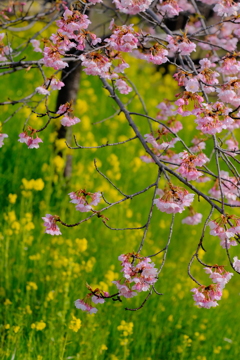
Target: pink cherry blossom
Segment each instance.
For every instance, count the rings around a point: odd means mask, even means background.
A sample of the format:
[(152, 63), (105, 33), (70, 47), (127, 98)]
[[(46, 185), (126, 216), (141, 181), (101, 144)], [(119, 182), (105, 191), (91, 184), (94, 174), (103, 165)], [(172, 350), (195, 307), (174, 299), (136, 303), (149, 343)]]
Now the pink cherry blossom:
[(30, 42), (33, 46), (35, 52), (40, 52), (42, 53), (43, 51), (40, 47), (40, 41), (35, 39), (31, 39), (33, 40), (30, 40)]
[(7, 134), (0, 133), (0, 149), (4, 144), (4, 139), (9, 137), (8, 136)]
[(224, 248), (230, 249), (230, 246), (237, 246), (237, 242), (233, 239), (236, 233), (236, 231), (232, 228), (230, 228), (228, 229), (221, 226), (221, 222), (219, 225), (216, 221), (210, 221), (208, 225), (209, 225), (210, 229), (211, 229), (210, 234), (214, 236), (218, 236), (220, 239), (221, 240), (220, 245)]
[(217, 14), (219, 16), (230, 16), (234, 15), (236, 16), (240, 10), (240, 4), (233, 4), (232, 1), (224, 1), (224, 2), (216, 4), (213, 9)]
[(209, 308), (218, 306), (218, 305), (217, 301), (221, 299), (222, 295), (222, 292), (219, 285), (217, 284), (212, 284), (206, 287), (202, 285), (198, 288), (196, 288), (192, 289), (194, 301), (196, 302), (196, 305), (200, 307), (209, 309)]
[(121, 79), (117, 79), (115, 84), (116, 84), (117, 89), (118, 89), (121, 94), (127, 94), (132, 91), (132, 88), (129, 86), (128, 85), (125, 81)]
[(35, 139), (31, 136), (27, 135), (27, 133), (25, 132), (19, 134), (20, 139), (18, 139), (19, 142), (24, 143), (28, 146), (29, 149), (38, 148), (39, 148), (39, 143), (40, 143), (44, 142), (38, 137), (35, 138)]
[(182, 8), (181, 8), (176, 0), (171, 0), (163, 1), (161, 0), (160, 3), (160, 5), (158, 5), (158, 11), (163, 15), (165, 15), (170, 18), (177, 16), (178, 16), (181, 11), (186, 10)]
[(80, 119), (74, 116), (65, 115), (61, 120), (61, 124), (64, 126), (67, 126), (68, 127), (76, 124), (80, 122)]
[[(132, 23), (131, 25), (115, 26), (113, 33), (110, 37), (110, 38), (105, 39), (105, 43), (106, 41), (114, 50), (126, 52), (132, 52), (133, 49), (137, 48), (139, 34), (134, 31)], [(111, 22), (111, 29), (114, 25), (113, 22), (112, 24)]]
[(236, 271), (240, 273), (240, 261), (236, 255), (233, 259), (234, 261), (233, 262), (233, 266)]
[(38, 94), (45, 95), (50, 95), (50, 93), (45, 87), (41, 86), (37, 87), (35, 90)]
[(58, 49), (52, 45), (48, 46), (45, 46), (43, 53), (44, 54), (43, 63), (45, 66), (50, 67), (51, 67), (56, 70), (60, 70), (64, 68), (69, 66), (68, 63), (61, 60), (61, 56)]
[(192, 225), (196, 225), (200, 223), (201, 223), (202, 219), (202, 215), (201, 213), (197, 213), (191, 216), (189, 216), (183, 219), (182, 222), (184, 224)]
[(113, 0), (113, 2), (120, 11), (124, 13), (134, 15), (140, 12), (143, 12), (148, 9), (151, 4), (153, 0)]
[(111, 66), (111, 63), (107, 57), (101, 54), (92, 52), (91, 54), (87, 55), (81, 55), (80, 58), (81, 62), (82, 60), (82, 65), (85, 67), (84, 70), (87, 75), (96, 75), (100, 76), (103, 78), (110, 78), (109, 70)]
[(112, 283), (116, 285), (119, 291), (119, 296), (122, 296), (126, 298), (131, 298), (138, 295), (137, 294), (135, 291), (130, 290), (128, 286), (123, 284), (122, 286), (119, 281), (112, 281)]
[(59, 90), (66, 85), (61, 81), (55, 78), (52, 78), (50, 84), (50, 85), (53, 91), (54, 90)]
[(223, 266), (216, 266), (212, 267), (206, 267), (204, 268), (206, 273), (210, 275), (209, 277), (212, 279), (213, 283), (214, 283), (218, 284), (221, 290), (222, 290), (229, 281), (233, 275), (233, 273), (230, 273), (225, 270)]
[(193, 201), (194, 197), (195, 194), (191, 194), (186, 190), (182, 188), (171, 185), (170, 184), (169, 189), (161, 190), (162, 189), (157, 190), (157, 194), (161, 196), (159, 198), (154, 200), (154, 203), (160, 211), (165, 212), (169, 214), (174, 213), (182, 213), (185, 209), (186, 206), (190, 206)]
[(189, 91), (194, 93), (198, 91), (199, 91), (199, 83), (197, 79), (193, 78), (192, 79), (186, 80), (185, 85), (185, 86), (186, 91)]
[(75, 305), (77, 309), (82, 309), (80, 310), (85, 311), (91, 314), (95, 314), (98, 311), (97, 308), (94, 307), (89, 304), (85, 303), (83, 300), (79, 299), (75, 301)]
[(182, 36), (176, 36), (174, 37), (170, 35), (167, 35), (168, 46), (169, 50), (175, 53), (178, 52), (182, 54), (180, 55), (189, 55), (192, 53), (190, 52), (196, 51), (196, 44), (192, 42), (188, 39), (186, 35)]
[(183, 159), (180, 165), (180, 167), (176, 170), (189, 181), (198, 179), (204, 173), (202, 173), (196, 169), (196, 166), (201, 166), (210, 160), (207, 158), (205, 154), (193, 155), (187, 153), (187, 151), (185, 151), (179, 156)]
[(167, 54), (168, 56), (168, 52), (162, 45), (155, 43), (151, 48), (141, 49), (141, 51), (138, 50), (134, 51), (133, 52), (133, 53), (136, 57), (147, 61), (157, 65), (160, 65), (167, 62), (168, 61)]
[(71, 201), (69, 202), (76, 204), (76, 210), (80, 211), (81, 212), (88, 212), (92, 210), (92, 206), (97, 206), (101, 199), (101, 194), (100, 192), (94, 193), (87, 192), (86, 190), (77, 190), (79, 191), (69, 193), (69, 194)]
[(61, 235), (60, 229), (59, 228), (56, 224), (56, 219), (58, 218), (57, 216), (53, 216), (49, 214), (48, 214), (44, 217), (41, 218), (44, 220), (44, 226), (46, 226), (45, 234), (46, 233), (52, 235)]

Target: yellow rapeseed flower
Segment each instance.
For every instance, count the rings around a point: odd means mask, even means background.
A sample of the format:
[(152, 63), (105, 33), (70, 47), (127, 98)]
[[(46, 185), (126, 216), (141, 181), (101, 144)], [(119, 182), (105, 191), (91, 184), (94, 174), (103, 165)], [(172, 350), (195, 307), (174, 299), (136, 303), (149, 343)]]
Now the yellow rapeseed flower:
[(26, 289), (27, 290), (37, 290), (38, 288), (37, 284), (34, 282), (27, 282)]
[(46, 301), (52, 301), (53, 300), (55, 296), (55, 292), (54, 291), (50, 291), (47, 296)]
[(69, 329), (73, 330), (74, 332), (78, 332), (78, 331), (81, 327), (81, 320), (77, 318), (73, 315), (72, 316), (72, 320), (70, 322)]
[(53, 160), (54, 166), (55, 164), (56, 170), (57, 172), (61, 172), (63, 169), (65, 165), (65, 161), (64, 160), (61, 156), (57, 155)]
[(5, 306), (11, 305), (13, 303), (8, 299), (6, 299), (4, 303)]
[(32, 311), (29, 305), (26, 305), (25, 309), (27, 314), (31, 314), (30, 315), (32, 314)]
[(17, 194), (11, 194), (11, 192), (8, 196), (9, 201), (11, 204), (15, 204), (17, 199)]
[(44, 187), (44, 183), (42, 179), (40, 177), (38, 180), (37, 178), (34, 182), (33, 188), (37, 191), (42, 191)]
[(13, 331), (16, 333), (18, 333), (20, 329), (20, 326), (13, 326)]
[(127, 323), (126, 321), (122, 320), (120, 325), (116, 328), (120, 331), (123, 331), (123, 336), (128, 336), (132, 334), (133, 330), (133, 326), (134, 326), (133, 322), (131, 322)]
[(108, 347), (104, 344), (103, 343), (100, 347), (100, 353), (102, 353), (104, 351), (108, 350)]
[(42, 254), (38, 253), (34, 255), (30, 255), (29, 258), (31, 260), (36, 261), (41, 259), (41, 255)]
[(44, 322), (42, 321), (44, 320), (40, 320), (40, 322), (32, 323), (31, 325), (31, 329), (36, 329), (37, 331), (41, 331), (46, 327), (46, 323)]
[(79, 252), (83, 252), (87, 250), (88, 243), (86, 239), (85, 238), (81, 239), (78, 239), (78, 237), (75, 241), (77, 246), (77, 251)]
[(4, 326), (6, 330), (10, 329), (10, 324), (7, 324)]

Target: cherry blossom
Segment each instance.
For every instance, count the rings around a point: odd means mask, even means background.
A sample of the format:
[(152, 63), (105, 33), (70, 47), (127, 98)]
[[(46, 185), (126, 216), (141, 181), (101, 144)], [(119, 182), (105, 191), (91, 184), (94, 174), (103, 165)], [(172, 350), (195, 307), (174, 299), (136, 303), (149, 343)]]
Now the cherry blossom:
[(86, 68), (82, 69), (86, 72), (87, 75), (97, 75), (102, 77), (103, 78), (110, 78), (109, 70), (111, 66), (111, 63), (107, 57), (98, 53), (96, 53), (92, 52), (92, 53), (86, 56), (87, 55), (81, 55), (80, 58), (81, 62), (82, 60), (82, 65)]
[(160, 65), (167, 62), (168, 61), (167, 54), (168, 56), (168, 52), (162, 45), (155, 43), (152, 47), (148, 48), (141, 49), (136, 51), (133, 51), (133, 53), (136, 57), (147, 61), (157, 65)]
[(236, 271), (240, 273), (240, 261), (236, 255), (233, 259), (234, 261), (233, 262), (233, 266)]
[(4, 139), (9, 137), (8, 136), (7, 134), (0, 133), (0, 149), (4, 144)]
[(19, 142), (24, 143), (28, 146), (29, 149), (38, 148), (39, 148), (39, 143), (40, 143), (44, 142), (39, 137), (33, 138), (33, 135), (31, 136), (28, 135), (27, 132), (24, 132), (19, 134), (20, 139), (18, 139)]
[(233, 275), (233, 273), (230, 273), (225, 270), (223, 266), (215, 266), (213, 267), (206, 267), (204, 268), (206, 273), (210, 275), (209, 277), (211, 278), (214, 283), (218, 284), (221, 290), (222, 290), (229, 281)]
[(52, 78), (50, 82), (50, 87), (51, 85), (52, 90), (59, 90), (66, 85), (61, 81), (55, 78)]
[(63, 126), (67, 126), (68, 127), (76, 124), (80, 122), (80, 119), (74, 116), (66, 115), (61, 119), (61, 123)]
[(56, 220), (58, 219), (58, 216), (54, 216), (50, 214), (46, 214), (46, 216), (41, 218), (44, 220), (44, 226), (46, 226), (45, 234), (46, 233), (52, 235), (61, 235), (60, 229), (59, 228), (56, 224)]
[(200, 223), (201, 223), (202, 219), (202, 214), (200, 213), (195, 213), (194, 215), (190, 216), (187, 217), (182, 220), (182, 223), (185, 224), (192, 225), (196, 225)]
[(127, 94), (132, 91), (132, 88), (129, 86), (128, 85), (125, 81), (121, 79), (117, 79), (116, 82), (116, 86), (120, 93), (123, 94)]
[(69, 194), (71, 201), (69, 202), (76, 204), (76, 210), (80, 211), (81, 212), (88, 212), (92, 210), (92, 206), (97, 206), (101, 199), (101, 194), (100, 192), (94, 193), (87, 192), (86, 190), (77, 190), (79, 191), (69, 193)]
[(98, 311), (97, 308), (94, 307), (89, 304), (85, 303), (83, 300), (79, 299), (74, 302), (77, 309), (82, 309), (80, 310), (85, 311), (91, 314), (95, 314)]
[(183, 159), (180, 165), (180, 167), (176, 170), (189, 181), (198, 179), (204, 173), (202, 173), (196, 169), (196, 166), (201, 166), (205, 164), (205, 163), (209, 161), (205, 154), (202, 153), (198, 155), (192, 155), (187, 153), (187, 151), (185, 151), (179, 156)]
[(140, 12), (143, 12), (148, 9), (148, 8), (151, 4), (153, 0), (113, 0), (113, 4), (114, 2), (116, 6), (121, 12), (129, 14), (134, 15)]
[[(208, 225), (209, 225), (210, 229), (211, 229), (210, 234), (214, 236), (218, 236), (221, 240), (220, 245), (224, 248), (230, 248), (230, 246), (237, 246), (237, 242), (234, 239), (235, 234), (239, 232), (237, 228), (227, 228), (226, 223), (226, 218), (222, 217), (221, 217), (219, 221), (210, 221)], [(224, 225), (226, 227), (224, 227), (220, 225)]]
[(160, 5), (158, 5), (158, 11), (163, 15), (167, 15), (167, 17), (171, 18), (175, 16), (178, 16), (181, 11), (183, 11), (183, 8), (181, 8), (176, 0), (170, 0), (164, 1), (160, 0)]
[(35, 52), (39, 52), (42, 53), (43, 51), (40, 47), (40, 41), (35, 39), (34, 39), (30, 40), (30, 41), (33, 46)]
[(186, 206), (190, 206), (194, 198), (195, 194), (191, 194), (186, 190), (182, 188), (169, 184), (169, 188), (167, 188), (164, 190), (158, 189), (156, 194), (160, 196), (159, 198), (154, 200), (154, 203), (160, 211), (165, 212), (169, 214), (174, 213), (182, 213), (182, 211), (184, 211)]
[(117, 26), (112, 23), (111, 24), (111, 28), (115, 27), (114, 28), (113, 34), (109, 38), (105, 39), (105, 43), (106, 41), (112, 49), (113, 48), (114, 50), (126, 52), (130, 52), (134, 49), (137, 48), (139, 34), (134, 31), (133, 26), (132, 24), (128, 26), (126, 25), (121, 26)]
[(188, 39), (186, 35), (173, 37), (174, 36), (168, 35), (167, 36), (168, 46), (169, 50), (175, 53), (176, 52), (182, 53), (180, 54), (183, 55), (189, 55), (192, 53), (190, 52), (196, 51), (196, 44), (192, 42)]
[(128, 286), (124, 284), (120, 284), (120, 282), (118, 281), (112, 281), (112, 283), (116, 285), (116, 286), (119, 291), (119, 296), (122, 296), (126, 298), (131, 298), (138, 295), (137, 294), (136, 292), (131, 290)]
[(196, 305), (200, 307), (209, 309), (209, 308), (218, 306), (218, 305), (217, 301), (221, 299), (222, 295), (222, 292), (220, 287), (219, 284), (212, 284), (206, 287), (202, 285), (198, 288), (196, 288), (192, 289), (194, 301), (196, 302)]
[(45, 95), (50, 95), (50, 93), (45, 87), (41, 86), (37, 87), (35, 90), (38, 94)]

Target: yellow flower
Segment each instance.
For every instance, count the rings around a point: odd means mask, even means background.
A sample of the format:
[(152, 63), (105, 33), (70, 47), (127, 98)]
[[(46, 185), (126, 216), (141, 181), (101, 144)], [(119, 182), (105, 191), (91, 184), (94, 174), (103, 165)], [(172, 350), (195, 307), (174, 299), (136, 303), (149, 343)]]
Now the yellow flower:
[(8, 299), (6, 299), (4, 303), (5, 306), (11, 305), (13, 303)]
[(28, 198), (31, 197), (31, 193), (32, 195), (31, 191), (26, 191), (24, 190), (21, 192), (23, 196), (24, 197)]
[(95, 266), (96, 260), (94, 257), (92, 257), (89, 259), (88, 260), (85, 265), (85, 271), (87, 272), (91, 272), (93, 268), (94, 264)]
[(43, 356), (39, 355), (38, 355), (36, 360), (42, 360), (43, 358)]
[(32, 329), (36, 329), (37, 331), (41, 331), (46, 327), (46, 323), (43, 322), (43, 320), (39, 321), (41, 322), (32, 323), (31, 326)]
[(126, 321), (122, 320), (120, 325), (116, 328), (120, 331), (123, 331), (123, 336), (130, 336), (128, 335), (132, 334), (133, 330), (133, 326), (134, 326), (133, 322), (131, 322), (127, 323)]
[(35, 227), (34, 223), (32, 222), (30, 222), (24, 226), (24, 228), (26, 231), (30, 231), (34, 229)]
[(34, 261), (35, 260), (40, 260), (41, 259), (41, 255), (42, 254), (38, 253), (37, 254), (29, 256), (29, 259)]
[(29, 305), (26, 305), (25, 310), (26, 308), (26, 313), (28, 314), (32, 314), (32, 311)]
[(82, 252), (86, 251), (88, 244), (87, 240), (85, 238), (81, 239), (76, 238), (78, 239), (75, 240), (77, 247), (77, 251)]
[(20, 326), (13, 326), (13, 331), (16, 333), (18, 333), (19, 329), (20, 331)]
[(50, 291), (47, 296), (46, 301), (50, 301), (54, 299), (55, 295), (55, 292), (54, 291)]
[(11, 193), (8, 195), (9, 201), (11, 204), (15, 204), (17, 198), (17, 194), (11, 194)]
[(61, 172), (63, 169), (65, 165), (65, 162), (63, 158), (58, 155), (53, 159), (54, 166), (55, 164), (56, 170), (57, 172)]
[(14, 210), (12, 211), (11, 211), (6, 214), (4, 214), (4, 219), (9, 222), (11, 223), (15, 221), (16, 221), (16, 215)]
[(19, 222), (15, 221), (14, 221), (11, 226), (13, 230), (14, 229), (16, 233), (17, 231), (17, 234), (20, 230), (21, 226)]
[(27, 282), (26, 290), (37, 290), (38, 288), (37, 284), (34, 282)]
[(72, 320), (70, 322), (69, 329), (73, 330), (74, 332), (78, 332), (78, 331), (81, 327), (81, 320), (76, 318), (73, 314), (72, 316)]
[(222, 347), (221, 346), (217, 346), (216, 349), (215, 347), (213, 352), (216, 354), (219, 354), (221, 351)]
[(35, 190), (38, 191), (42, 191), (44, 187), (44, 183), (42, 179), (40, 177), (38, 180), (37, 178), (34, 182), (34, 186), (33, 184)]
[(7, 324), (4, 326), (6, 330), (10, 329), (10, 324)]
[(107, 346), (104, 344), (103, 343), (100, 347), (100, 353), (101, 353), (106, 350), (108, 350)]

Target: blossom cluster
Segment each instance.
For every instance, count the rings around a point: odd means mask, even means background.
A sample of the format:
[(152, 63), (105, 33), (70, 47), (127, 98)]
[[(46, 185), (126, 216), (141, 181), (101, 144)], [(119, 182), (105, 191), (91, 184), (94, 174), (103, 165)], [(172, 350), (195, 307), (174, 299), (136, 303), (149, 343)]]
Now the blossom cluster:
[(208, 286), (201, 285), (199, 288), (195, 288), (191, 290), (193, 292), (193, 296), (194, 300), (199, 307), (208, 308), (215, 307), (218, 305), (217, 301), (221, 299), (222, 295), (222, 291), (233, 275), (233, 274), (226, 271), (223, 266), (216, 266), (209, 267), (205, 267), (205, 271), (209, 276), (212, 280), (214, 284), (211, 284)]
[(78, 191), (69, 193), (70, 198), (71, 200), (70, 202), (74, 204), (76, 204), (76, 210), (80, 211), (81, 212), (88, 212), (92, 210), (92, 206), (97, 206), (100, 201), (102, 196), (100, 192), (93, 193), (85, 191), (84, 189), (82, 190), (83, 189), (79, 190)]
[(123, 275), (123, 279), (119, 281), (113, 281), (112, 283), (116, 285), (118, 292), (112, 295), (97, 288), (98, 289), (93, 290), (88, 284), (87, 287), (91, 292), (83, 299), (79, 299), (75, 301), (75, 306), (79, 309), (86, 311), (92, 314), (97, 312), (97, 308), (91, 303), (99, 304), (103, 304), (107, 298), (119, 297), (131, 298), (138, 295), (139, 291), (140, 292), (149, 290), (150, 286), (154, 284), (157, 280), (158, 273), (154, 263), (147, 257), (142, 257), (138, 254), (131, 253), (127, 254), (121, 254), (118, 258), (121, 263)]
[[(123, 296), (124, 297), (129, 298), (133, 297), (137, 295), (136, 291), (138, 292), (145, 291), (149, 290), (150, 286), (154, 284), (157, 280), (157, 270), (154, 263), (147, 257), (143, 258), (137, 254), (130, 253), (128, 254), (123, 254), (118, 257), (119, 261), (121, 261), (123, 276), (124, 277), (122, 281), (112, 281), (117, 287), (119, 292), (119, 296)], [(129, 285), (133, 283), (135, 285)]]

